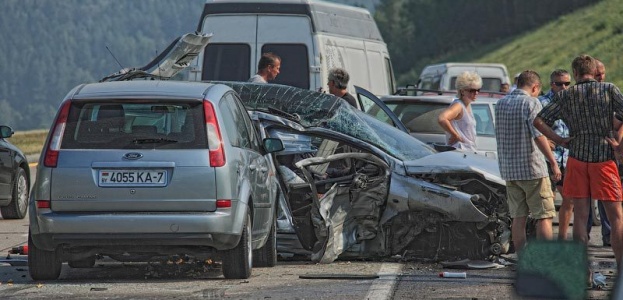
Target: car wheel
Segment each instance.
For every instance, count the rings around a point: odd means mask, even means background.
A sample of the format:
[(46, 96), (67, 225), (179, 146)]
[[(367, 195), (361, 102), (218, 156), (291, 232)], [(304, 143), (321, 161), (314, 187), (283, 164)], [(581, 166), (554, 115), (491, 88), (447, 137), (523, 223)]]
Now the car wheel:
[(60, 275), (62, 264), (59, 253), (56, 251), (47, 251), (37, 248), (33, 242), (29, 232), (28, 241), (28, 265), (30, 277), (34, 280), (56, 280)]
[(277, 262), (277, 254), (276, 231), (276, 216), (273, 216), (273, 220), (270, 232), (267, 240), (264, 246), (261, 248), (253, 251), (253, 267), (274, 267)]
[(13, 186), (12, 199), (8, 206), (0, 207), (0, 212), (4, 219), (23, 219), (26, 215), (28, 207), (28, 202), (29, 194), (28, 183), (25, 170), (19, 167), (16, 179)]
[(68, 261), (68, 265), (72, 268), (90, 268), (94, 267), (96, 259), (96, 258), (97, 257), (93, 256), (92, 257), (88, 257), (83, 259), (75, 260), (70, 260)]
[(248, 212), (247, 215), (240, 240), (236, 247), (232, 249), (222, 251), (222, 269), (225, 278), (232, 279), (246, 279), (250, 277), (252, 268), (252, 257), (253, 253), (252, 249), (251, 228), (251, 220), (250, 215)]

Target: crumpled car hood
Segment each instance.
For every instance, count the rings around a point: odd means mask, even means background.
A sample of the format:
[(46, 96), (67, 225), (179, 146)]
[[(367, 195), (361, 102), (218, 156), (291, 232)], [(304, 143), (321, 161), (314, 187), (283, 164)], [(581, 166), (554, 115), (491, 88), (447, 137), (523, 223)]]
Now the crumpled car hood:
[(429, 174), (455, 172), (476, 172), (481, 174), (486, 179), (505, 186), (505, 182), (501, 177), (499, 170), (498, 161), (495, 159), (472, 153), (457, 151), (447, 151), (434, 154), (415, 160), (404, 162), (408, 174)]

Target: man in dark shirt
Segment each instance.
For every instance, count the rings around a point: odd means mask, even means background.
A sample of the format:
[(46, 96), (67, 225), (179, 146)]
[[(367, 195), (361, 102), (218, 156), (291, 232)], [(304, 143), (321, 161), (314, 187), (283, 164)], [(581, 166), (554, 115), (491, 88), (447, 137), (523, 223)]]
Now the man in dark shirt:
[(354, 107), (358, 107), (356, 99), (347, 91), (347, 86), (350, 78), (348, 73), (344, 69), (338, 68), (334, 68), (329, 70), (328, 78), (328, 82), (329, 92), (330, 93), (336, 96), (344, 99), (350, 104)]
[[(588, 219), (590, 198), (602, 200), (611, 226), (611, 243), (618, 266), (622, 266), (623, 242), (623, 208), (621, 204), (621, 183), (613, 149), (605, 138), (613, 136), (614, 114), (623, 115), (623, 96), (618, 87), (611, 83), (596, 81), (594, 77), (597, 65), (595, 59), (587, 55), (582, 55), (575, 58), (572, 63), (573, 74), (576, 84), (568, 89), (557, 93), (552, 100), (538, 115), (533, 124), (542, 133), (559, 145), (568, 146), (569, 154), (563, 187), (563, 194), (567, 197), (572, 198), (574, 203), (574, 223), (582, 226), (573, 226), (573, 238), (586, 244), (588, 237), (585, 225)], [(550, 128), (557, 119), (562, 119), (569, 128), (570, 138), (562, 138)]]

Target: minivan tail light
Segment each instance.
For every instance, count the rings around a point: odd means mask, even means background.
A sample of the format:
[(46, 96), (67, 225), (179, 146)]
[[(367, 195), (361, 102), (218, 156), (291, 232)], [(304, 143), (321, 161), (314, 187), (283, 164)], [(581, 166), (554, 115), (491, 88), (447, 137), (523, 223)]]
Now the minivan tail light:
[(230, 208), (231, 206), (231, 200), (218, 199), (216, 202), (216, 207), (219, 208)]
[(56, 167), (57, 165), (58, 157), (65, 128), (71, 104), (71, 101), (66, 101), (61, 108), (57, 116), (52, 129), (52, 135), (48, 141), (48, 143), (45, 148), (44, 161), (44, 167)]
[(222, 139), (214, 108), (211, 102), (204, 100), (203, 104), (204, 110), (204, 115), (206, 122), (206, 127), (208, 143), (209, 153), (210, 167), (219, 167), (224, 166), (226, 161), (224, 152)]

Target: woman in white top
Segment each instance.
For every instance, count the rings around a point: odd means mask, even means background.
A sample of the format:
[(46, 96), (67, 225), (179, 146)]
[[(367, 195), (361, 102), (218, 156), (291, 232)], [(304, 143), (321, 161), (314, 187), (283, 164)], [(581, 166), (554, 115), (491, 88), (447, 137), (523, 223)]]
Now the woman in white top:
[(439, 116), (438, 121), (440, 125), (446, 132), (447, 139), (447, 144), (452, 146), (459, 150), (470, 151), (476, 151), (476, 122), (471, 107), (471, 103), (475, 101), (482, 85), (482, 79), (476, 72), (467, 71), (460, 74), (457, 78), (456, 82), (457, 98)]

